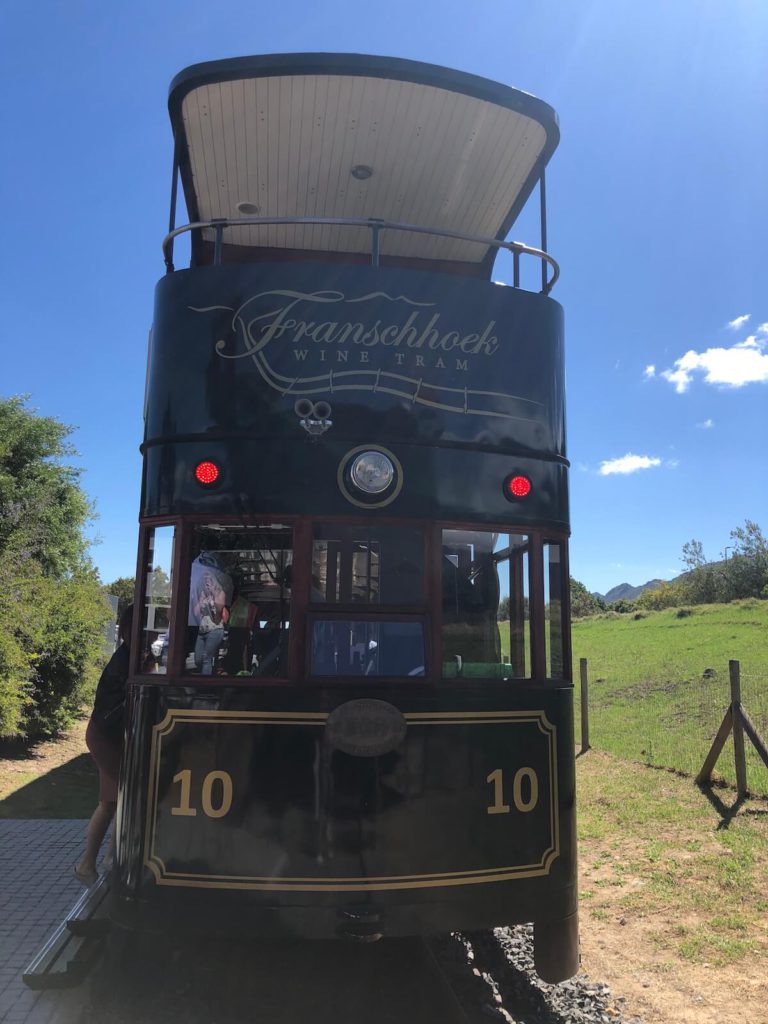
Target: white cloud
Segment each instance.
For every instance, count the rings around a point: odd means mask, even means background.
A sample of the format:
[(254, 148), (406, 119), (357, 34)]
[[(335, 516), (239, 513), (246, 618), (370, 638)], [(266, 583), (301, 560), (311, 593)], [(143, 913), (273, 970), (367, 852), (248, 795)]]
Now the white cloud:
[(616, 474), (629, 474), (661, 465), (661, 459), (654, 457), (633, 455), (632, 453), (628, 453), (620, 458), (604, 461), (600, 464), (599, 473), (604, 476)]
[(674, 362), (674, 368), (662, 371), (661, 376), (675, 386), (677, 393), (687, 392), (696, 372), (702, 373), (704, 381), (709, 384), (738, 388), (750, 383), (768, 383), (768, 355), (764, 351), (767, 339), (751, 335), (742, 342), (736, 343), (731, 348), (716, 347), (700, 352), (691, 349)]
[(734, 330), (739, 330), (750, 318), (751, 314), (747, 314), (736, 317), (734, 320), (728, 322), (727, 326)]
[(759, 325), (757, 329), (758, 335), (764, 336), (768, 335), (768, 321)]
[(714, 428), (714, 421), (709, 418), (704, 421), (700, 423), (696, 424), (697, 428), (704, 430), (708, 430)]
[(654, 364), (650, 364), (645, 367), (644, 374), (644, 379), (651, 379), (655, 377), (656, 373), (656, 368)]

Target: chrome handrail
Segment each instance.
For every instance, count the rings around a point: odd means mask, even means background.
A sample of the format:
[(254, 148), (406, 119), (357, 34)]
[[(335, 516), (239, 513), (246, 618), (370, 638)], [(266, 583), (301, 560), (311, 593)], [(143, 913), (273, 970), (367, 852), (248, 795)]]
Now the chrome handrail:
[(552, 276), (545, 282), (542, 292), (548, 295), (561, 275), (558, 263), (545, 251), (516, 241), (504, 241), (483, 236), (374, 218), (286, 217), (244, 217), (240, 218), (223, 218), (190, 223), (174, 229), (165, 236), (162, 247), (165, 264), (169, 271), (173, 271), (172, 254), (173, 242), (178, 235), (194, 230), (210, 228), (216, 231), (214, 263), (221, 263), (221, 248), (223, 231), (229, 227), (280, 225), (307, 225), (369, 228), (372, 234), (371, 256), (373, 266), (379, 266), (379, 235), (384, 230), (402, 231), (458, 239), (512, 252), (514, 257), (514, 287), (519, 287), (519, 257), (524, 254), (538, 258), (552, 269)]

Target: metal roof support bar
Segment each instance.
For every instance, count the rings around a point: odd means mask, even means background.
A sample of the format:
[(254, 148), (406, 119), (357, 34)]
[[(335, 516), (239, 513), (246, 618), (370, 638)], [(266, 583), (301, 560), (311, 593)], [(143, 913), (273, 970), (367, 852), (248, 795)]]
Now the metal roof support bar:
[[(169, 217), (169, 236), (173, 236), (175, 227), (176, 217), (177, 196), (179, 175), (178, 143), (175, 139), (174, 144), (174, 152), (172, 178), (172, 182)], [(166, 273), (172, 273), (174, 270), (173, 259), (173, 239), (165, 256)]]
[(223, 232), (226, 225), (226, 221), (214, 221), (215, 231), (214, 253), (213, 260), (214, 265), (221, 265), (222, 247)]
[[(545, 171), (543, 167), (539, 181), (540, 205), (541, 235), (541, 240), (540, 247), (543, 252), (547, 252), (547, 228), (546, 205), (546, 190)], [(545, 261), (542, 260), (541, 272), (542, 274), (542, 291), (546, 294), (548, 293), (547, 282), (547, 270)]]
[(371, 220), (371, 265), (378, 268), (380, 264), (380, 234), (382, 222)]

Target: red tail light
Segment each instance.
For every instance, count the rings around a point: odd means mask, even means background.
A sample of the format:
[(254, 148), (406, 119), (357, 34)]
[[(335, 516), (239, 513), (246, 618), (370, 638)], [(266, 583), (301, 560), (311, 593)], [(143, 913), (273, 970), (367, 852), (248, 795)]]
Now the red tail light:
[(530, 493), (532, 489), (532, 485), (531, 481), (527, 476), (520, 474), (515, 474), (508, 477), (504, 483), (504, 488), (505, 496), (511, 500), (520, 500), (526, 498)]
[(198, 464), (195, 469), (195, 478), (201, 484), (207, 486), (216, 482), (220, 475), (220, 471), (217, 465), (211, 461), (203, 461)]

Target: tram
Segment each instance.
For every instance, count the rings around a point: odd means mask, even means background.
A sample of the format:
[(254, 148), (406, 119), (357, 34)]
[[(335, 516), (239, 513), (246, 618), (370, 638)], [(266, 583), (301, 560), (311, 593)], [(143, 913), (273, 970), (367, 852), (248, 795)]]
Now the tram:
[[(197, 64), (175, 77), (168, 98), (174, 145), (170, 219), (149, 347), (136, 600), (113, 885), (113, 916), (123, 927), (366, 940), (533, 922), (536, 970), (553, 983), (576, 973), (578, 946), (562, 309), (550, 296), (559, 268), (546, 250), (545, 167), (560, 138), (555, 111), (527, 93), (472, 75), (409, 60), (357, 55), (279, 54)], [(529, 197), (542, 226), (540, 246), (505, 240)], [(174, 266), (184, 236), (190, 266)], [(189, 222), (176, 226), (182, 195)]]

